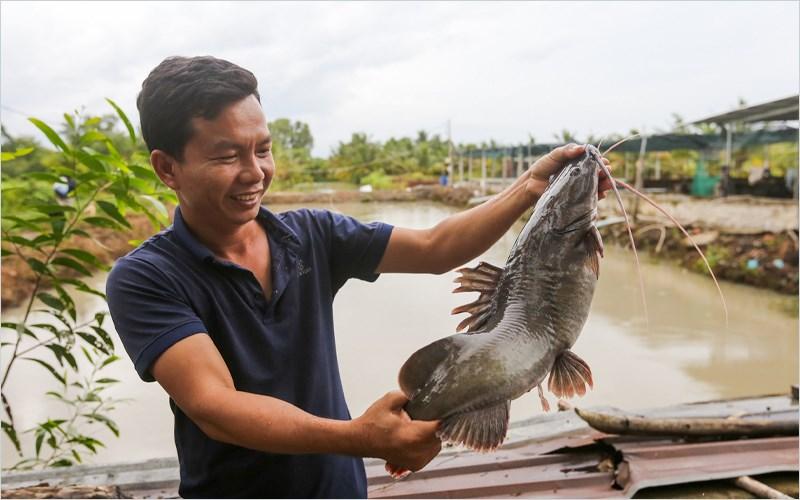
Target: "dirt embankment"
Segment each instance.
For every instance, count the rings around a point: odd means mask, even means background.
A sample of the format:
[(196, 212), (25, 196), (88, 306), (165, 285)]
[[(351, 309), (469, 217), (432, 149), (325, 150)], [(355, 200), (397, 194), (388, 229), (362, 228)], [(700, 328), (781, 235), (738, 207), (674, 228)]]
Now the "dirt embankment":
[[(62, 248), (74, 248), (90, 252), (103, 262), (109, 264), (131, 250), (133, 246), (128, 241), (143, 239), (154, 233), (154, 229), (148, 219), (143, 215), (134, 215), (126, 218), (133, 227), (129, 232), (121, 233), (102, 228), (92, 228), (87, 231), (92, 235), (92, 239), (81, 237), (72, 237)], [(20, 305), (29, 298), (34, 288), (35, 280), (35, 275), (28, 265), (15, 255), (2, 258), (2, 308), (14, 307)], [(77, 272), (70, 270), (63, 275), (71, 277), (79, 276)], [(28, 249), (23, 249), (27, 255), (36, 256)]]
[[(680, 195), (655, 196), (655, 201), (660, 204), (686, 228), (703, 251), (718, 278), (770, 289), (789, 294), (798, 294), (798, 201), (768, 199), (745, 196), (716, 199), (697, 199)], [(665, 217), (652, 207), (641, 200), (636, 223), (633, 229), (637, 247), (646, 250), (654, 257), (671, 261), (691, 270), (707, 274), (704, 264), (689, 240)], [(600, 228), (605, 241), (624, 246), (631, 245), (623, 223)], [(612, 199), (601, 203), (600, 219), (621, 216)], [(634, 204), (630, 197), (624, 201), (630, 212)]]

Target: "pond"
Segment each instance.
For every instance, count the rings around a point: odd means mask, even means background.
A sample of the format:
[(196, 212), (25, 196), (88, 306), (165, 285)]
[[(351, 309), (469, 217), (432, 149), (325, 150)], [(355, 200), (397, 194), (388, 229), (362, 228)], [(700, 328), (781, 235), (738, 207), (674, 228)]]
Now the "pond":
[[(573, 350), (591, 366), (596, 387), (585, 396), (570, 401), (577, 406), (605, 405), (633, 409), (712, 399), (786, 392), (798, 380), (797, 298), (730, 283), (721, 283), (730, 308), (730, 326), (726, 328), (719, 298), (710, 279), (667, 263), (644, 260), (642, 267), (649, 310), (649, 322), (645, 321), (632, 254), (622, 249), (607, 248), (589, 319)], [(397, 388), (397, 370), (412, 352), (432, 341), (453, 333), (462, 316), (450, 316), (451, 309), (473, 299), (473, 294), (451, 294), (455, 272), (439, 275), (382, 275), (374, 284), (352, 280), (340, 291), (334, 304), (337, 348), (344, 387), (351, 413), (356, 417), (385, 392)], [(90, 462), (101, 463), (139, 460), (175, 455), (168, 398), (157, 384), (141, 382), (120, 345), (117, 353), (125, 358), (107, 368), (106, 375), (123, 381), (112, 389), (115, 397), (129, 399), (112, 415), (121, 427), (120, 439), (102, 431), (106, 447)], [(48, 415), (63, 411), (59, 404), (42, 397), (54, 379), (41, 368), (31, 363), (19, 363), (5, 393), (13, 402), (19, 427), (26, 428)], [(366, 220), (381, 220), (404, 227), (426, 228), (457, 210), (435, 203), (355, 203), (324, 206)], [(526, 419), (542, 412), (535, 390), (511, 403), (511, 421)], [(517, 225), (480, 259), (502, 266), (521, 224)], [(88, 316), (106, 307), (101, 300), (82, 294), (81, 313)], [(4, 468), (16, 462), (13, 448), (4, 436), (2, 459)], [(20, 316), (20, 310), (3, 311), (5, 321)], [(105, 275), (94, 276), (95, 285), (102, 288)], [(273, 206), (276, 212), (294, 207)]]

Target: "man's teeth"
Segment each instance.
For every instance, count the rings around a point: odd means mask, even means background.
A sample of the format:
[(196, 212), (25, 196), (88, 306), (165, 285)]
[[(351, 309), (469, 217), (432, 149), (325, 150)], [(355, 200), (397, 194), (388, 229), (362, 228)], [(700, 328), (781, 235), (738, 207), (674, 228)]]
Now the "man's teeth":
[(239, 201), (244, 201), (246, 202), (253, 201), (258, 198), (258, 194), (257, 193), (255, 194), (249, 194), (243, 195), (233, 196), (233, 198)]

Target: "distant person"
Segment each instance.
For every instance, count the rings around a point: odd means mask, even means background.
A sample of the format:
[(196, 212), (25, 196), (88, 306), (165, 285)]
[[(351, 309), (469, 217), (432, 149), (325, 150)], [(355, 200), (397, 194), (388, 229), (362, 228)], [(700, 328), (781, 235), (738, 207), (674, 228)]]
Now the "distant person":
[[(443, 273), (484, 253), (544, 193), (551, 175), (585, 152), (584, 146), (564, 145), (540, 159), (493, 201), (454, 215), (427, 229), (405, 229), (378, 222), (367, 224), (333, 211), (301, 209), (275, 214), (260, 203), (275, 174), (272, 140), (253, 73), (228, 61), (207, 57), (170, 57), (159, 64), (145, 80), (137, 100), (143, 134), (156, 175), (178, 195), (173, 225), (152, 237), (116, 263), (107, 280), (108, 305), (115, 327), (141, 379), (158, 382), (170, 396), (179, 464), (181, 497), (288, 498), (362, 498), (368, 495), (363, 457), (380, 457), (398, 469), (420, 470), (440, 451), (436, 422), (412, 421), (402, 409), (408, 398), (399, 390), (385, 394), (356, 419), (351, 419), (341, 382), (334, 340), (333, 298), (351, 277), (372, 282), (382, 273)], [(599, 196), (612, 185), (600, 173)], [(399, 315), (410, 313), (397, 304)]]
[(448, 184), (448, 175), (447, 171), (443, 171), (439, 178), (439, 182), (440, 186), (447, 186)]
[(58, 181), (53, 184), (53, 190), (55, 194), (59, 201), (64, 201), (68, 200), (70, 193), (75, 190), (77, 186), (77, 182), (74, 178), (67, 176), (61, 176)]

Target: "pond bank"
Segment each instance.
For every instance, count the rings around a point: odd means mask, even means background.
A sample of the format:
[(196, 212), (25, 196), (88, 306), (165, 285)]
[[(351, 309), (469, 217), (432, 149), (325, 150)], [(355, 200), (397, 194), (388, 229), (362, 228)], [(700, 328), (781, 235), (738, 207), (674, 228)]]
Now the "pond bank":
[[(711, 200), (678, 195), (663, 195), (655, 197), (689, 229), (696, 234), (717, 276), (722, 279), (770, 289), (789, 294), (798, 294), (798, 251), (797, 204), (791, 200), (772, 200), (745, 196)], [(392, 190), (364, 193), (353, 191), (315, 192), (311, 193), (285, 192), (268, 192), (264, 199), (265, 205), (364, 202), (409, 202), (427, 200), (465, 208), (474, 194), (470, 189), (425, 185), (408, 190)], [(639, 221), (635, 229), (637, 245), (649, 251), (654, 258), (670, 260), (681, 266), (696, 272), (707, 273), (694, 249), (684, 241), (684, 237), (650, 207), (642, 203), (639, 210)], [(128, 241), (146, 238), (155, 231), (145, 216), (134, 215), (128, 218), (134, 229), (125, 235), (101, 228), (91, 228), (94, 239), (76, 238), (69, 246), (91, 252), (107, 265), (134, 248)], [(33, 274), (26, 264), (15, 256), (2, 258), (2, 308), (17, 306), (30, 296), (34, 282)], [(600, 230), (608, 243), (629, 246), (623, 225), (611, 225)], [(619, 215), (610, 199), (601, 204), (600, 217)], [(629, 198), (625, 205), (632, 206)]]

